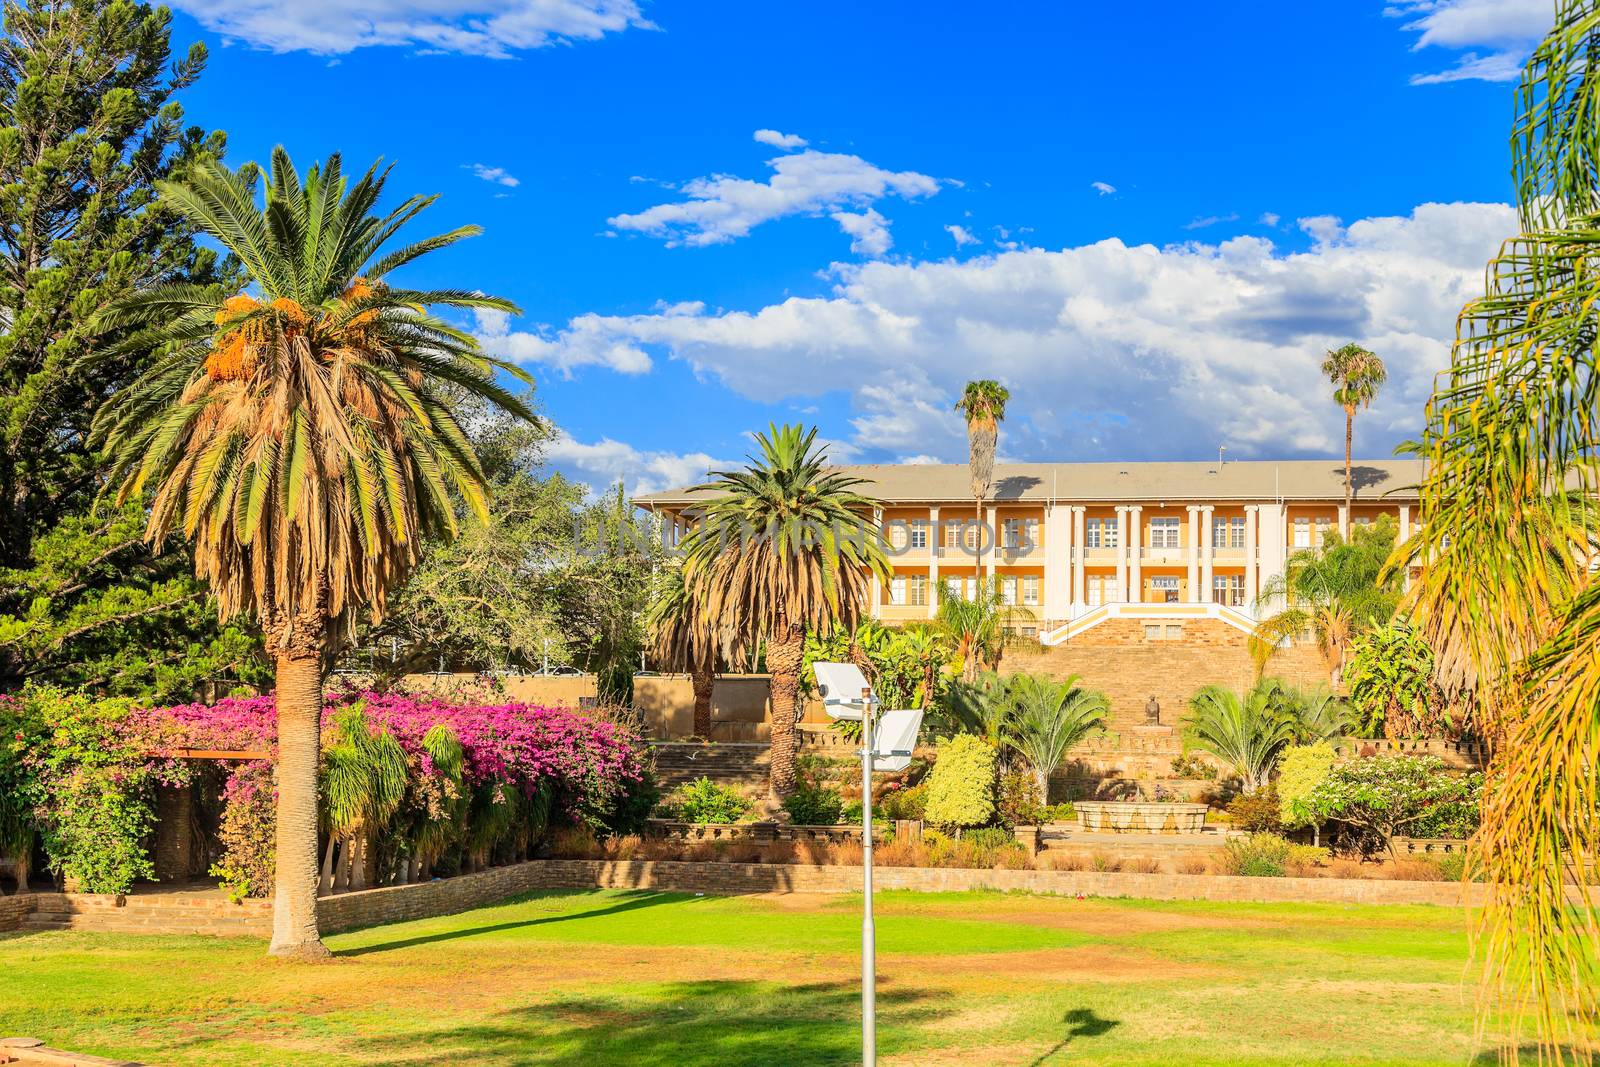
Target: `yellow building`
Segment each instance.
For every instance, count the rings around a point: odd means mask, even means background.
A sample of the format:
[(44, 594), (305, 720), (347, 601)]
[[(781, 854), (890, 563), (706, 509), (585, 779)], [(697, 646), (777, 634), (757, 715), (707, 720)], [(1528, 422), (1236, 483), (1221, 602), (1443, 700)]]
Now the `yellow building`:
[[(1059, 645), (1113, 619), (1149, 640), (1182, 640), (1186, 621), (1210, 620), (1247, 633), (1257, 620), (1257, 596), (1295, 550), (1320, 545), (1325, 532), (1392, 516), (1403, 539), (1411, 533), (1422, 462), (1390, 459), (1355, 463), (1353, 505), (1344, 507), (1344, 467), (1338, 460), (999, 464), (982, 515), (976, 513), (966, 465), (872, 465), (840, 468), (864, 480), (859, 492), (874, 500), (894, 567), (893, 582), (873, 586), (871, 613), (889, 624), (933, 617), (940, 587), (968, 595), (983, 577), (996, 576), (1007, 600), (1026, 608), (1035, 622), (1026, 626), (1046, 646)], [(686, 530), (699, 495), (687, 488), (636, 497), (636, 503), (663, 517), (670, 541)]]

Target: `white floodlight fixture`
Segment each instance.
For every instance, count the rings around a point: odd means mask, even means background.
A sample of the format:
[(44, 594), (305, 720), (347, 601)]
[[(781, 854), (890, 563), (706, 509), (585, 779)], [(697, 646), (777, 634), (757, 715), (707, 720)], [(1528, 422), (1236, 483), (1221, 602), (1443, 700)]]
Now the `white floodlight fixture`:
[(924, 714), (921, 709), (891, 710), (881, 714), (873, 744), (873, 770), (881, 772), (898, 772), (906, 769), (909, 765)]
[(867, 699), (876, 699), (866, 696), (871, 690), (860, 668), (854, 664), (817, 662), (813, 664), (813, 673), (827, 714), (832, 718), (841, 720), (860, 721), (865, 717)]

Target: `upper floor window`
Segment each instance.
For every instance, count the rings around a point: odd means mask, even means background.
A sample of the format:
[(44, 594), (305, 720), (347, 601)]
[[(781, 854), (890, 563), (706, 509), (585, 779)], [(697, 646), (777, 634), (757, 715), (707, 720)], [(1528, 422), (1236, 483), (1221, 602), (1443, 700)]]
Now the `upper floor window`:
[(1245, 520), (1242, 516), (1229, 518), (1213, 518), (1213, 543), (1216, 548), (1241, 549), (1245, 547)]
[(1029, 548), (1037, 543), (1037, 534), (1038, 520), (1033, 518), (1009, 518), (1004, 520), (1002, 530), (1004, 548)]
[(909, 543), (911, 548), (918, 549), (926, 549), (928, 545), (928, 528), (926, 524), (920, 521), (913, 524), (909, 531)]
[(1175, 517), (1155, 517), (1150, 522), (1150, 547), (1157, 549), (1178, 549), (1181, 545), (1181, 521)]
[(1085, 544), (1087, 548), (1118, 548), (1119, 541), (1117, 520), (1113, 518), (1091, 518), (1087, 520)]

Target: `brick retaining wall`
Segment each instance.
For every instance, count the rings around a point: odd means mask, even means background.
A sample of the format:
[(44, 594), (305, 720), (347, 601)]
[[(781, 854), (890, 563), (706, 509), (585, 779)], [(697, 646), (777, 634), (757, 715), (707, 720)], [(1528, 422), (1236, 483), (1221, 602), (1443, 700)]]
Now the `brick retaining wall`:
[(24, 918), (32, 912), (34, 905), (34, 895), (25, 893), (20, 895), (0, 896), (0, 933), (18, 929)]

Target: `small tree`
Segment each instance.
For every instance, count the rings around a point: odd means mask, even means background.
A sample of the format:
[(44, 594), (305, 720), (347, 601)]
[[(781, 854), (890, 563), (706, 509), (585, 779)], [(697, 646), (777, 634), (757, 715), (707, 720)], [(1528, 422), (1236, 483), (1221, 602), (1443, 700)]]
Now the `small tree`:
[(1443, 760), (1433, 756), (1376, 756), (1351, 761), (1336, 767), (1312, 790), (1307, 804), (1322, 821), (1336, 820), (1360, 831), (1362, 851), (1374, 851), (1380, 844), (1392, 852), (1394, 837), (1421, 829), (1430, 834), (1465, 837), (1475, 830), (1484, 779), (1480, 773), (1452, 774)]
[(958, 735), (939, 742), (935, 764), (928, 777), (925, 819), (935, 825), (959, 829), (987, 825), (995, 816), (996, 748), (981, 738), (970, 735)]
[(1291, 746), (1285, 750), (1280, 761), (1277, 788), (1281, 821), (1286, 828), (1295, 829), (1309, 825), (1313, 830), (1314, 844), (1320, 845), (1321, 818), (1311, 803), (1312, 793), (1327, 777), (1333, 768), (1336, 756), (1333, 747), (1324, 741), (1310, 744)]

